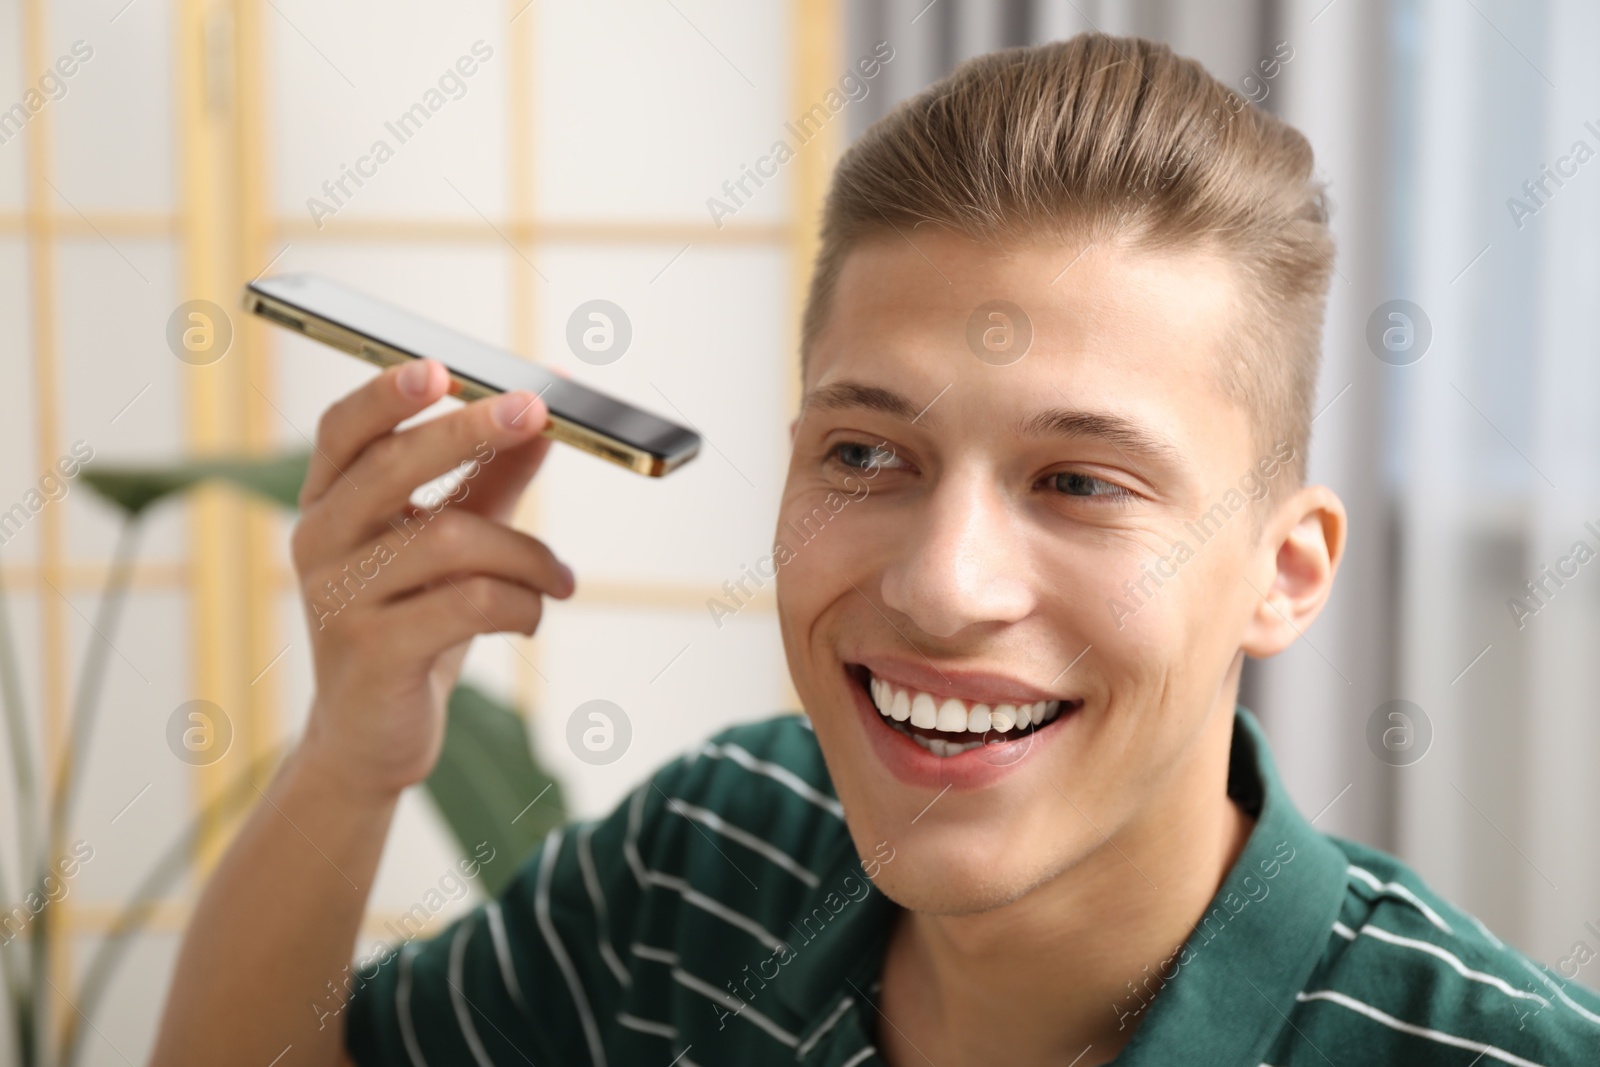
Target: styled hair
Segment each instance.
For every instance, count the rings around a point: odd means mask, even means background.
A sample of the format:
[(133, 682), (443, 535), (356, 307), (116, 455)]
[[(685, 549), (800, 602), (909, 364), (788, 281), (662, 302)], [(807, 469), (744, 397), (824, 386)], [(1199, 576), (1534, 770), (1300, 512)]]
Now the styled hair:
[[(1193, 250), (1216, 255), (1236, 268), (1241, 300), (1214, 374), (1224, 393), (1251, 413), (1259, 456), (1290, 446), (1294, 454), (1274, 487), (1303, 484), (1333, 252), (1324, 185), (1312, 177), (1313, 153), (1303, 134), (1219, 82), (1198, 63), (1148, 39), (1084, 33), (1070, 39), (977, 55), (873, 124), (841, 157), (825, 200), (818, 253), (802, 322), (802, 373), (828, 318), (840, 272), (850, 251), (863, 240), (926, 224), (984, 242), (1080, 241), (1160, 254)], [(1276, 74), (1276, 60), (1263, 60), (1261, 70)]]

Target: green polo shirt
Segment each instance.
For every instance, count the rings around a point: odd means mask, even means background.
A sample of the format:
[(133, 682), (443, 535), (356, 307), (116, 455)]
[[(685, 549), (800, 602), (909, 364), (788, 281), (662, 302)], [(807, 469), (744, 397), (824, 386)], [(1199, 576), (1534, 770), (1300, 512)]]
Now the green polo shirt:
[[(348, 1052), (358, 1065), (561, 1065), (677, 1067), (795, 1063), (816, 1067), (881, 1065), (876, 1049), (878, 975), (894, 908), (866, 877), (893, 860), (892, 842), (858, 856), (809, 723), (786, 715), (727, 730), (661, 769), (606, 818), (553, 831), (504, 892), (429, 939), (407, 943), (355, 992), (345, 1012)], [(1239, 859), (1183, 947), (1129, 983), (1127, 996), (1106, 1008), (1136, 1031), (1114, 1064), (1309, 1067), (1373, 1065), (1600, 1064), (1600, 996), (1548, 970), (1499, 940), (1388, 854), (1319, 832), (1302, 817), (1281, 787), (1261, 727), (1248, 709), (1236, 711), (1228, 789), (1258, 820)]]

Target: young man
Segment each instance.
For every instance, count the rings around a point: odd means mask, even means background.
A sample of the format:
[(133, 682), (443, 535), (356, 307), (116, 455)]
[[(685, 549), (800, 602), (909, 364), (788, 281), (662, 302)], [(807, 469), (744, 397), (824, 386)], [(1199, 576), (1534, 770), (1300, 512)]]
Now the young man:
[[(778, 604), (788, 663), (806, 712), (729, 729), (664, 766), (609, 817), (552, 833), (505, 892), (432, 938), (346, 968), (397, 794), (426, 776), (438, 753), (444, 702), (472, 634), (536, 629), (541, 595), (570, 596), (574, 581), (543, 545), (504, 523), (547, 448), (544, 407), (524, 394), (482, 402), (401, 433), (392, 428), (443, 394), (445, 372), (430, 363), (385, 372), (325, 416), (293, 546), (308, 589), (379, 540), (412, 488), (491, 444), (470, 499), (434, 518), (432, 542), (406, 548), (316, 640), (317, 694), (306, 735), (210, 882), (183, 948), (159, 1043), (158, 1063), (298, 1063), (425, 1064), (939, 1064), (1568, 1064), (1600, 1060), (1600, 999), (1505, 946), (1390, 856), (1316, 832), (1286, 797), (1255, 719), (1235, 701), (1243, 657), (1277, 654), (1311, 623), (1329, 594), (1346, 535), (1345, 512), (1332, 491), (1302, 482), (1332, 244), (1306, 141), (1231, 94), (1197, 65), (1145, 40), (1090, 36), (977, 58), (873, 127), (838, 165), (804, 327), (804, 393), (777, 530)], [(327, 1010), (329, 980), (357, 991), (337, 1016)]]

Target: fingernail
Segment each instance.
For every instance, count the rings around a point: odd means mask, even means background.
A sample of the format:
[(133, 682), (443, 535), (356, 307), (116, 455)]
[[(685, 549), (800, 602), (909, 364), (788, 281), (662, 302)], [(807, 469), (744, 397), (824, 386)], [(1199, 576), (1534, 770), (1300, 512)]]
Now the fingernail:
[(575, 577), (574, 573), (570, 567), (564, 563), (558, 563), (558, 567), (565, 578), (565, 590), (568, 595), (575, 590)]
[(397, 380), (399, 387), (404, 394), (414, 398), (422, 396), (425, 392), (430, 378), (429, 368), (423, 361), (416, 360), (409, 363), (402, 368), (397, 376)]
[(528, 424), (524, 421), (525, 414), (533, 405), (537, 399), (535, 395), (523, 390), (519, 390), (502, 395), (493, 402), (493, 415), (497, 423), (504, 428), (522, 427)]

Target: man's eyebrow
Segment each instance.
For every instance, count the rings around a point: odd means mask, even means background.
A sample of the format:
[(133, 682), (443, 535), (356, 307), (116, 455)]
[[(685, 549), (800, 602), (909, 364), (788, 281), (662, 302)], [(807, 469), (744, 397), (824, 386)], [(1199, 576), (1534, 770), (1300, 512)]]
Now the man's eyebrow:
[(1137, 454), (1152, 460), (1183, 467), (1188, 465), (1183, 451), (1165, 437), (1151, 431), (1136, 421), (1116, 413), (1066, 408), (1054, 408), (1036, 413), (1021, 420), (1014, 427), (1014, 432), (1023, 437), (1051, 437), (1088, 438), (1102, 440), (1122, 452)]
[[(1012, 427), (1017, 436), (1032, 438), (1057, 437), (1099, 439), (1124, 452), (1180, 466), (1188, 466), (1184, 453), (1169, 440), (1127, 417), (1116, 413), (1068, 408), (1052, 408), (1024, 417)], [(937, 411), (920, 408), (903, 395), (887, 388), (850, 381), (840, 381), (816, 388), (805, 395), (801, 409), (834, 410), (859, 408), (881, 412), (909, 422), (919, 420), (931, 427), (937, 424)]]
[(891, 389), (850, 381), (841, 381), (818, 387), (805, 394), (801, 406), (802, 410), (837, 410), (860, 408), (876, 411), (910, 422), (922, 413), (909, 399)]

